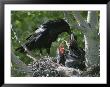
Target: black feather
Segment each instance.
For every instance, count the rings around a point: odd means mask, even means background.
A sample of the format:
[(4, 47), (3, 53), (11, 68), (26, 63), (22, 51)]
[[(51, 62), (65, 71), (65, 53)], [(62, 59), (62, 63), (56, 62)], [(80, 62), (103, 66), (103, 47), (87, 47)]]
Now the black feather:
[[(26, 39), (28, 41), (24, 43), (28, 49), (29, 51), (30, 49), (30, 51), (34, 49), (38, 49), (41, 50), (42, 48), (46, 49), (48, 54), (50, 53), (50, 49), (52, 42), (57, 41), (55, 40), (59, 37), (57, 36), (63, 32), (68, 32), (66, 33), (71, 34), (70, 28), (69, 25), (65, 20), (61, 19), (56, 19), (58, 20), (50, 20), (47, 22), (43, 24), (32, 34)], [(23, 47), (20, 47), (16, 49), (16, 51), (23, 52), (24, 52), (24, 51)]]

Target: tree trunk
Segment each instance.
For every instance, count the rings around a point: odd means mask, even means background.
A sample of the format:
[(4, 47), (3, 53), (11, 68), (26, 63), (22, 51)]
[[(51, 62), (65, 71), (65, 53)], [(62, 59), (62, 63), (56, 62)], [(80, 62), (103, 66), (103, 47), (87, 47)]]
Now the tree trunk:
[(86, 33), (84, 34), (85, 40), (85, 46), (86, 56), (85, 54), (86, 62), (87, 66), (96, 65), (100, 64), (99, 50), (100, 44), (99, 45), (100, 39), (99, 41), (98, 31), (96, 31), (100, 29), (98, 29), (99, 27), (99, 25), (97, 13), (96, 11), (88, 11), (87, 22), (90, 27), (91, 28), (87, 29)]
[(86, 62), (87, 67), (88, 66), (100, 64), (99, 50), (100, 44), (99, 46), (99, 41), (98, 36), (96, 32), (97, 31), (94, 31), (90, 30), (92, 31), (87, 31), (85, 35), (84, 34), (85, 42), (85, 48), (86, 56), (85, 54)]
[(74, 11), (76, 12), (73, 12), (74, 17), (76, 20), (79, 26), (79, 29), (82, 30), (83, 34), (84, 34), (85, 44), (85, 51), (86, 65), (89, 66), (96, 65), (100, 64), (100, 60), (99, 51), (100, 43), (99, 45), (100, 40), (98, 39), (100, 39), (98, 34), (99, 28), (99, 23), (98, 16), (96, 11), (88, 11), (87, 18), (87, 20), (85, 20), (81, 15), (79, 11)]

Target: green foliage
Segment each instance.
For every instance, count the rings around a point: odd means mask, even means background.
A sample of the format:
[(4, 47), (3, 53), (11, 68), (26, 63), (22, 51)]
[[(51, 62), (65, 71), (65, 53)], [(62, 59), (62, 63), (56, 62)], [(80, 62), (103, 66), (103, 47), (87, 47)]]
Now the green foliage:
[(74, 29), (72, 30), (77, 37), (77, 40), (79, 47), (84, 48), (85, 45), (84, 40), (84, 36), (82, 32), (76, 29)]
[[(47, 20), (55, 19), (64, 18), (64, 14), (63, 11), (12, 11), (11, 14), (11, 24), (13, 29), (16, 33), (18, 37), (18, 39), (22, 42), (20, 43), (24, 43), (25, 42), (27, 37), (36, 30), (37, 27), (43, 23), (49, 21)], [(51, 51), (50, 56), (55, 57), (56, 55), (56, 50), (60, 43), (63, 42), (64, 42), (64, 40), (68, 41), (69, 35), (66, 33), (62, 33), (57, 40), (58, 41), (53, 42), (53, 43), (51, 47)], [(83, 34), (81, 33), (82, 32), (76, 29), (70, 29), (74, 32), (78, 39), (78, 43), (80, 47), (84, 48), (84, 45)], [(28, 64), (33, 61), (25, 55), (27, 54), (23, 54), (15, 51), (14, 52), (18, 57), (19, 58), (25, 63)], [(12, 41), (11, 43), (14, 50), (18, 47), (21, 45), (16, 41), (16, 40), (14, 35), (12, 31), (11, 33)], [(33, 49), (32, 54), (38, 57), (35, 57), (39, 59), (40, 57), (39, 52), (38, 50), (34, 50)], [(44, 54), (43, 56), (47, 55), (46, 54), (46, 51), (44, 50), (43, 49)], [(87, 12), (83, 13), (85, 12), (82, 13), (85, 17), (86, 13)], [(69, 10), (68, 12), (70, 12)], [(65, 46), (66, 48), (66, 45)]]

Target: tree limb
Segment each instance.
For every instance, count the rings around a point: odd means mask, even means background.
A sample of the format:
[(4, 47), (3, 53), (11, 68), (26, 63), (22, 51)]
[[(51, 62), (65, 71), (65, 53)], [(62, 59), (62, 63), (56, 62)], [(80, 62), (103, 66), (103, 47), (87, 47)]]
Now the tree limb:
[(71, 14), (65, 11), (64, 12), (64, 16), (68, 23), (69, 23), (70, 27), (74, 28), (75, 29), (81, 29), (81, 28), (78, 24), (78, 23), (74, 21), (74, 16)]
[(11, 52), (11, 61), (12, 63), (17, 65), (17, 69), (18, 67), (20, 72), (21, 71), (25, 72), (30, 75), (32, 75), (32, 73), (31, 68), (27, 67), (25, 63), (23, 63), (20, 59), (19, 60), (13, 52)]
[(75, 11), (73, 12), (72, 12), (74, 16), (80, 27), (84, 30), (90, 29), (89, 25), (88, 25), (87, 21), (85, 21), (83, 17), (81, 15), (79, 11)]

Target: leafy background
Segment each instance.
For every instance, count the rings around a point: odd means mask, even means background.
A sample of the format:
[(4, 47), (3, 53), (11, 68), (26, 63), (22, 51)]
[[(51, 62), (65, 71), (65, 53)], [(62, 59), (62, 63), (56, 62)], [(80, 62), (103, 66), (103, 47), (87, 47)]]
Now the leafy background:
[[(11, 14), (11, 24), (13, 29), (16, 33), (18, 37), (22, 44), (23, 43), (25, 42), (27, 37), (35, 31), (37, 27), (38, 27), (43, 23), (49, 21), (47, 20), (52, 20), (62, 18), (64, 19), (65, 18), (64, 13), (63, 11), (12, 11)], [(26, 56), (26, 55), (15, 51), (15, 49), (19, 47), (20, 46), (21, 46), (15, 38), (14, 34), (11, 30), (11, 46), (13, 50), (17, 57), (18, 58), (24, 62), (24, 63), (28, 65), (29, 64), (33, 61), (32, 60)], [(64, 40), (68, 41), (69, 35), (67, 33), (63, 33), (58, 37), (57, 41), (53, 42), (51, 48), (50, 56), (53, 58), (57, 57), (56, 56), (56, 50), (60, 43), (64, 41)], [(73, 33), (77, 36), (78, 44), (80, 47), (84, 48), (84, 38), (82, 32), (79, 30), (71, 28), (72, 32), (75, 32)], [(37, 59), (41, 58), (39, 54), (39, 51), (38, 50), (34, 50), (32, 51), (33, 55), (35, 55)], [(83, 11), (81, 12), (83, 17), (86, 18), (87, 14), (87, 12), (85, 11)], [(47, 55), (45, 50), (43, 50), (44, 55), (41, 56), (43, 56)], [(66, 49), (68, 48), (66, 46), (65, 43), (64, 44)], [(71, 13), (71, 11), (68, 11), (68, 13)]]

